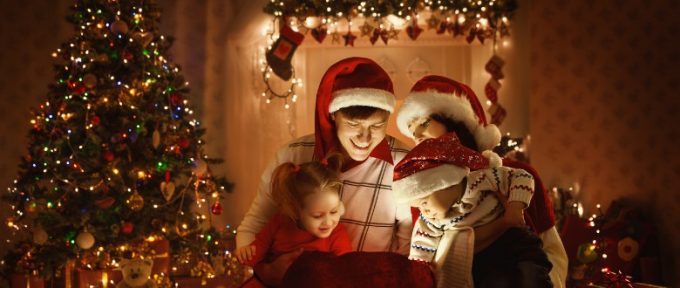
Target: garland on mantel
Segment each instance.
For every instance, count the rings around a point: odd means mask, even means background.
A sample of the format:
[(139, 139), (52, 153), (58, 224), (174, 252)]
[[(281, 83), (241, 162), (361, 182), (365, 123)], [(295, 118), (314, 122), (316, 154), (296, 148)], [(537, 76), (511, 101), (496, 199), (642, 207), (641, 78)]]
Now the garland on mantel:
[[(275, 75), (284, 80), (290, 80), (294, 72), (291, 59), (296, 49), (302, 42), (306, 34), (310, 34), (318, 42), (322, 44), (329, 34), (333, 45), (344, 40), (344, 46), (353, 46), (357, 36), (353, 34), (353, 26), (358, 28), (361, 37), (367, 37), (373, 46), (380, 39), (386, 46), (391, 39), (396, 39), (401, 30), (405, 31), (409, 38), (415, 41), (424, 30), (420, 25), (426, 25), (428, 30), (436, 30), (437, 34), (464, 37), (469, 44), (477, 40), (482, 44), (488, 39), (492, 39), (494, 54), (484, 68), (493, 76), (485, 86), (492, 123), (500, 125), (506, 116), (506, 111), (498, 102), (498, 90), (501, 86), (503, 60), (496, 55), (496, 43), (498, 39), (509, 36), (509, 21), (517, 7), (516, 0), (376, 0), (362, 1), (342, 0), (338, 1), (324, 0), (271, 0), (264, 8), (264, 12), (274, 16), (275, 22), (279, 22), (279, 37), (268, 50), (266, 54), (266, 65)], [(266, 77), (267, 90), (263, 93), (269, 103), (274, 96), (285, 99), (285, 108), (289, 107), (287, 97), (296, 93), (290, 92), (281, 96), (273, 94)], [(290, 85), (295, 86), (295, 81)]]

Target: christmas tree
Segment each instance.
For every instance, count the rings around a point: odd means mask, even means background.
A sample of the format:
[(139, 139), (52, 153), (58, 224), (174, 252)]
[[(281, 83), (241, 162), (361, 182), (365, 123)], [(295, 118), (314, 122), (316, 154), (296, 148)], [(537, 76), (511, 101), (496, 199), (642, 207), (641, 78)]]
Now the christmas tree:
[(167, 53), (173, 39), (159, 34), (160, 9), (151, 0), (77, 0), (69, 19), (74, 25), (75, 35), (52, 54), (55, 59), (55, 81), (50, 85), (46, 101), (35, 110), (31, 123), (28, 152), (21, 161), (18, 177), (3, 198), (14, 209), (6, 222), (15, 235), (6, 235), (15, 247), (4, 259), (5, 273), (24, 273), (48, 277), (58, 275), (68, 260), (74, 260), (76, 266), (91, 269), (113, 268), (123, 258), (145, 253), (144, 244), (159, 238), (169, 241), (174, 261), (186, 261), (190, 257), (208, 257), (210, 253), (209, 244), (214, 248), (216, 233), (208, 224), (211, 214), (222, 214), (220, 199), (232, 187), (229, 182), (210, 173), (209, 164), (219, 163), (219, 159), (209, 159), (203, 152), (201, 138), (204, 132), (187, 101), (188, 84), (180, 74), (180, 68), (169, 60)]

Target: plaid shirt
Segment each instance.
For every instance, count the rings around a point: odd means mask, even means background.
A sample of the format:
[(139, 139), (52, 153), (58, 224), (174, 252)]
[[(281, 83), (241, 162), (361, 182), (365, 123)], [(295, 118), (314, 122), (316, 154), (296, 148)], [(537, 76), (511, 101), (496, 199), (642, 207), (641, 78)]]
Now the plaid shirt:
[[(369, 157), (368, 159), (340, 175), (343, 185), (341, 192), (341, 198), (346, 208), (346, 212), (341, 219), (346, 228), (355, 251), (390, 251), (408, 255), (412, 224), (409, 204), (397, 204), (391, 191), (393, 169), (393, 165), (377, 158)], [(313, 160), (315, 141), (314, 134), (295, 139), (279, 150), (274, 161), (267, 167), (262, 176), (257, 194), (250, 208), (237, 230), (237, 248), (250, 244), (254, 239), (255, 234), (263, 227), (268, 219), (278, 211), (277, 207), (271, 196), (270, 180), (273, 170), (283, 162), (292, 162), (298, 164), (308, 162)], [(390, 136), (385, 137), (390, 149), (394, 164), (400, 161), (409, 150), (407, 146)]]

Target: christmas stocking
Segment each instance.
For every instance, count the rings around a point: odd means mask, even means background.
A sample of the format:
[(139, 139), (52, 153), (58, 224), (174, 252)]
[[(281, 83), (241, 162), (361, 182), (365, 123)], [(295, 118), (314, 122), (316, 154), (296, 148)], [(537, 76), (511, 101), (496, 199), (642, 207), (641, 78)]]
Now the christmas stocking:
[(280, 36), (273, 45), (271, 49), (266, 54), (266, 59), (269, 65), (275, 74), (284, 80), (289, 80), (292, 76), (293, 71), (291, 63), (291, 59), (296, 49), (304, 39), (304, 35), (294, 31), (285, 24), (280, 31)]

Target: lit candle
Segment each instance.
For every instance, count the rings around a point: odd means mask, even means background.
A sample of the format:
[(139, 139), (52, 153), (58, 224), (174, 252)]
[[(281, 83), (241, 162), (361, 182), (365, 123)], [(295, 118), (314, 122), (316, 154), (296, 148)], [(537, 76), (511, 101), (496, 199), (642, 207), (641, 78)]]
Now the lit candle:
[(106, 271), (104, 271), (102, 275), (102, 286), (103, 288), (107, 288), (108, 282), (108, 275)]

